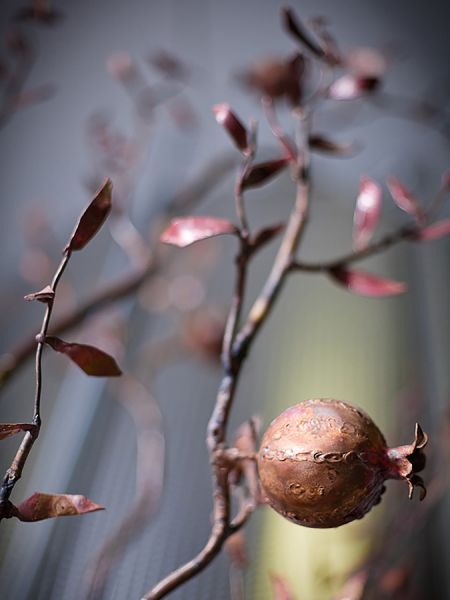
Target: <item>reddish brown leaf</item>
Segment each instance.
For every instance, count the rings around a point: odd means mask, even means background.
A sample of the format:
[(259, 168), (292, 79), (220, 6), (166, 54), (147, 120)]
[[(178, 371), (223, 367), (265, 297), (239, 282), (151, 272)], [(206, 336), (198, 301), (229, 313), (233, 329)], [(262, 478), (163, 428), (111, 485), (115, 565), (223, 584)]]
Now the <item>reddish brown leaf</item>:
[(44, 341), (56, 351), (65, 354), (87, 374), (93, 376), (103, 376), (107, 377), (114, 376), (120, 376), (122, 373), (114, 359), (110, 355), (99, 349), (89, 345), (73, 343), (68, 343), (56, 337), (47, 336)]
[(248, 135), (247, 130), (232, 110), (229, 105), (224, 103), (213, 106), (213, 110), (217, 122), (226, 130), (234, 142), (238, 149), (244, 153), (248, 152)]
[(360, 77), (379, 78), (385, 74), (387, 67), (387, 62), (385, 57), (379, 50), (368, 47), (360, 47), (352, 50), (348, 53), (345, 59), (345, 64), (350, 71), (355, 75)]
[(25, 296), (24, 295), (24, 299), (28, 301), (34, 301), (36, 300), (45, 303), (50, 303), (54, 298), (55, 293), (53, 289), (49, 285), (39, 291), (34, 293), (32, 293)]
[(3, 440), (11, 436), (24, 431), (34, 432), (36, 429), (36, 425), (29, 423), (2, 423), (0, 426), (0, 440)]
[(66, 251), (72, 251), (81, 250), (96, 234), (106, 219), (111, 209), (112, 181), (107, 179), (92, 201), (81, 216), (77, 225), (66, 248)]
[(399, 180), (394, 177), (388, 177), (387, 184), (388, 188), (394, 201), (400, 209), (412, 215), (418, 223), (422, 223), (424, 218), (423, 212), (416, 198), (412, 194)]
[(235, 234), (239, 231), (234, 224), (228, 220), (212, 217), (203, 216), (199, 217), (183, 217), (172, 219), (168, 227), (162, 234), (160, 238), (161, 242), (181, 247), (186, 247), (196, 242), (223, 234)]
[(289, 158), (281, 158), (256, 164), (251, 167), (244, 178), (242, 184), (243, 189), (260, 186), (264, 184), (281, 172), (289, 163)]
[(359, 98), (375, 90), (379, 84), (379, 79), (370, 77), (360, 77), (348, 74), (346, 74), (334, 81), (330, 86), (328, 90), (328, 96), (335, 100), (350, 100)]
[(59, 495), (36, 492), (17, 507), (17, 512), (16, 516), (22, 521), (37, 521), (55, 517), (66, 516), (79, 515), (100, 510), (104, 510), (104, 507), (93, 502), (87, 498), (81, 495)]
[(294, 596), (292, 592), (285, 579), (277, 574), (271, 573), (270, 576), (272, 586), (272, 590), (273, 594), (272, 596), (273, 600), (294, 600)]
[(366, 296), (377, 297), (387, 296), (400, 294), (406, 292), (406, 284), (361, 271), (350, 270), (341, 267), (330, 270), (330, 274), (334, 280), (345, 287), (350, 291), (357, 294)]
[(380, 213), (382, 198), (382, 191), (379, 185), (373, 180), (368, 177), (362, 176), (360, 182), (359, 194), (357, 198), (354, 214), (353, 229), (353, 242), (354, 248), (359, 249), (365, 247), (372, 236), (378, 223)]
[(262, 229), (256, 233), (251, 242), (251, 247), (253, 251), (264, 245), (268, 243), (283, 231), (285, 227), (285, 223), (279, 223)]
[(295, 40), (308, 49), (316, 56), (319, 58), (325, 58), (325, 53), (319, 44), (314, 41), (305, 28), (298, 19), (291, 8), (282, 8), (281, 14), (283, 27)]
[(333, 141), (329, 139), (324, 136), (318, 134), (310, 136), (309, 141), (310, 148), (315, 151), (321, 152), (338, 156), (348, 156), (352, 155), (355, 151), (355, 146), (352, 144), (340, 144)]
[(417, 239), (421, 241), (428, 241), (435, 240), (450, 234), (450, 219), (444, 219), (422, 229), (417, 233)]
[(250, 88), (255, 90), (265, 98), (269, 98), (275, 100), (285, 98), (289, 101), (291, 105), (296, 106), (300, 103), (302, 92), (301, 80), (305, 67), (305, 59), (301, 54), (297, 53), (290, 57), (281, 59), (273, 58), (266, 59), (253, 65), (245, 72), (241, 74), (240, 78), (243, 83)]

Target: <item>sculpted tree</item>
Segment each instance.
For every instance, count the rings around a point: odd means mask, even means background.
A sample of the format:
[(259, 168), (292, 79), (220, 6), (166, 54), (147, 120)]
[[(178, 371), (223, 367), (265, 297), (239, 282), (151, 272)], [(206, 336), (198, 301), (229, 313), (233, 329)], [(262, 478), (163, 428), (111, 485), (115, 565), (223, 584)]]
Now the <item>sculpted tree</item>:
[[(424, 448), (428, 438), (417, 423), (412, 443), (388, 449), (384, 436), (370, 418), (358, 408), (334, 399), (311, 399), (287, 409), (273, 421), (260, 440), (256, 417), (242, 424), (230, 443), (229, 420), (234, 403), (239, 401), (238, 384), (244, 365), (258, 334), (268, 318), (288, 278), (303, 273), (318, 273), (354, 294), (379, 298), (407, 292), (405, 283), (358, 268), (357, 263), (402, 242), (419, 243), (435, 240), (450, 234), (450, 220), (437, 217), (450, 190), (448, 174), (444, 175), (436, 197), (424, 206), (398, 178), (390, 177), (386, 184), (393, 203), (408, 215), (408, 223), (387, 234), (376, 235), (384, 193), (380, 183), (362, 173), (353, 216), (352, 248), (347, 253), (324, 262), (305, 262), (298, 253), (308, 222), (312, 182), (311, 158), (314, 153), (346, 158), (358, 151), (354, 144), (341, 144), (315, 129), (314, 117), (325, 104), (350, 100), (376, 99), (386, 70), (386, 57), (376, 50), (361, 48), (349, 54), (342, 52), (323, 19), (315, 19), (307, 29), (290, 8), (282, 10), (282, 25), (294, 44), (293, 55), (258, 62), (241, 75), (241, 81), (260, 98), (268, 125), (280, 148), (272, 159), (259, 163), (257, 125), (253, 120), (247, 125), (226, 102), (212, 107), (215, 118), (242, 157), (234, 188), (235, 220), (209, 216), (186, 216), (186, 212), (203, 197), (234, 161), (209, 165), (199, 182), (161, 211), (166, 221), (158, 242), (184, 248), (220, 235), (231, 236), (236, 246), (234, 290), (225, 324), (206, 316), (193, 322), (153, 356), (171, 357), (175, 346), (198, 350), (221, 361), (222, 375), (206, 435), (212, 479), (213, 515), (210, 537), (197, 555), (167, 576), (142, 597), (147, 600), (161, 599), (206, 568), (225, 546), (239, 562), (240, 530), (258, 507), (267, 504), (292, 522), (309, 527), (336, 527), (364, 516), (383, 496), (385, 479), (401, 479), (407, 482), (410, 499), (418, 487), (421, 501), (425, 496), (425, 484), (418, 474), (425, 466)], [(58, 285), (70, 259), (95, 236), (111, 212), (113, 181), (104, 182), (78, 221), (51, 282), (24, 298), (46, 305), (40, 332), (11, 352), (12, 361), (2, 374), (2, 385), (32, 353), (36, 356), (36, 384), (32, 419), (26, 423), (0, 423), (0, 439), (24, 432), (21, 443), (5, 475), (0, 490), (0, 518), (19, 518), (22, 522), (97, 511), (104, 507), (80, 495), (37, 493), (18, 503), (12, 495), (41, 429), (42, 354), (46, 346), (67, 356), (89, 376), (120, 377), (121, 371), (114, 359), (98, 347), (61, 340), (58, 336), (95, 311), (137, 291), (166, 265), (138, 240), (139, 268), (88, 299), (85, 304), (52, 325), (51, 321)], [(288, 219), (255, 230), (246, 213), (246, 191), (264, 185), (287, 170), (292, 180), (292, 207)], [(101, 576), (93, 569), (91, 584), (97, 589), (127, 540), (151, 514), (147, 509), (149, 490), (144, 490), (115, 536), (100, 552)], [(268, 276), (247, 314), (243, 310), (253, 258), (270, 242), (279, 246)], [(133, 65), (124, 56), (111, 60), (110, 68), (116, 78), (132, 89)], [(160, 56), (157, 65), (175, 80), (184, 80), (187, 71), (169, 55)], [(296, 137), (292, 139), (278, 122), (277, 107), (281, 101), (289, 105)], [(407, 115), (433, 123), (437, 111), (420, 111), (420, 102)], [(283, 580), (273, 576), (275, 598), (291, 598)], [(441, 482), (433, 487), (434, 501), (446, 486)], [(116, 170), (117, 178), (127, 176), (128, 163)], [(22, 18), (36, 18), (32, 9), (22, 13)], [(131, 225), (123, 215), (122, 224), (129, 234)], [(151, 482), (160, 492), (161, 477)], [(370, 563), (363, 574), (370, 581)], [(134, 416), (139, 423), (141, 404)], [(161, 445), (155, 453), (162, 459)]]

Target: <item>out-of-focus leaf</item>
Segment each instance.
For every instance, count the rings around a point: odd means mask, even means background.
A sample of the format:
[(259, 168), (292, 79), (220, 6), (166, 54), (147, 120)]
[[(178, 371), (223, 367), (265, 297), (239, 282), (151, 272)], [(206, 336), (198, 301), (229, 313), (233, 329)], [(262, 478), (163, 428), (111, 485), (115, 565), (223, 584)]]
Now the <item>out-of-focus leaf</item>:
[(170, 52), (161, 49), (148, 58), (149, 65), (151, 65), (163, 75), (168, 78), (180, 81), (185, 81), (189, 79), (190, 71), (185, 63), (181, 59)]
[(387, 181), (387, 186), (394, 201), (400, 209), (412, 215), (416, 220), (419, 223), (423, 222), (424, 214), (416, 198), (412, 194), (399, 180), (394, 177), (389, 177)]
[(81, 250), (96, 234), (106, 219), (111, 209), (112, 181), (108, 179), (97, 193), (92, 201), (81, 216), (77, 225), (66, 248), (66, 251), (72, 251)]
[(251, 167), (245, 176), (242, 182), (242, 188), (244, 189), (263, 185), (275, 176), (289, 164), (289, 158), (281, 158), (256, 164)]
[(37, 428), (36, 429), (36, 425), (29, 423), (0, 423), (0, 440), (3, 440), (11, 436), (24, 431), (34, 432)]
[(262, 229), (257, 232), (251, 241), (251, 247), (253, 251), (268, 243), (278, 235), (282, 232), (285, 227), (285, 223), (280, 223), (273, 225), (269, 226)]
[(183, 248), (199, 241), (220, 235), (227, 234), (235, 234), (239, 231), (233, 223), (225, 219), (203, 216), (197, 217), (181, 217), (172, 219), (168, 227), (162, 234), (160, 238), (161, 242), (177, 246)]
[(362, 176), (360, 182), (360, 188), (355, 207), (353, 225), (353, 244), (355, 249), (360, 249), (365, 247), (372, 236), (378, 223), (380, 213), (382, 198), (382, 191), (379, 185), (373, 180), (368, 177)]
[(308, 20), (308, 25), (319, 39), (326, 55), (327, 62), (332, 65), (342, 66), (344, 62), (336, 40), (329, 30), (329, 23), (326, 17), (320, 15), (309, 19)]
[(188, 349), (193, 351), (210, 360), (216, 364), (220, 362), (224, 334), (226, 321), (225, 315), (211, 307), (204, 307), (196, 312), (191, 311), (188, 317), (183, 324), (182, 335), (183, 342)]
[(17, 511), (16, 516), (22, 521), (38, 521), (54, 517), (79, 515), (100, 510), (104, 510), (104, 507), (91, 501), (87, 498), (81, 495), (70, 495), (48, 494), (36, 492), (26, 500), (16, 507)]
[(244, 153), (248, 151), (248, 132), (236, 115), (231, 109), (229, 105), (224, 103), (213, 106), (213, 110), (217, 122), (226, 130), (239, 150)]
[(34, 301), (36, 300), (45, 303), (50, 303), (54, 298), (55, 293), (53, 289), (48, 285), (40, 291), (33, 293), (28, 294), (23, 298), (28, 301)]
[(319, 134), (309, 136), (309, 142), (310, 148), (314, 151), (316, 151), (334, 155), (337, 156), (349, 156), (355, 153), (355, 146), (352, 144), (340, 144), (333, 141), (324, 136)]
[(272, 596), (273, 600), (295, 600), (294, 596), (289, 586), (284, 578), (271, 572), (270, 577), (272, 588), (273, 595)]
[(23, 109), (32, 105), (46, 101), (53, 97), (55, 95), (56, 89), (54, 85), (50, 84), (45, 84), (38, 87), (22, 91), (15, 97), (14, 102), (16, 109)]
[(300, 103), (302, 94), (302, 77), (305, 67), (305, 59), (301, 54), (297, 53), (290, 57), (286, 58), (271, 58), (265, 59), (253, 65), (245, 72), (241, 74), (240, 79), (247, 87), (255, 90), (263, 96), (275, 100), (286, 98), (292, 106), (296, 106)]
[(106, 377), (115, 376), (120, 376), (122, 373), (114, 359), (110, 355), (99, 349), (89, 345), (74, 343), (68, 343), (56, 337), (47, 336), (44, 341), (56, 351), (65, 354), (87, 374), (91, 376), (102, 376)]
[(24, 7), (18, 10), (15, 16), (16, 20), (21, 21), (33, 21), (47, 25), (53, 25), (59, 22), (64, 17), (63, 13), (52, 8), (48, 0), (31, 0), (31, 6)]
[(400, 294), (406, 292), (406, 284), (377, 276), (366, 272), (355, 270), (350, 270), (343, 267), (330, 269), (330, 274), (334, 280), (345, 287), (350, 291), (356, 294), (374, 297), (380, 297)]
[(450, 219), (444, 219), (433, 224), (423, 228), (418, 232), (416, 237), (421, 241), (428, 241), (435, 240), (450, 234)]
[(232, 535), (226, 540), (225, 544), (225, 548), (227, 552), (234, 567), (241, 570), (245, 569), (248, 565), (248, 560), (246, 546), (246, 541), (244, 531), (241, 529)]
[(378, 78), (366, 77), (360, 77), (348, 74), (339, 78), (332, 83), (328, 89), (328, 96), (335, 100), (349, 100), (356, 99), (376, 90), (380, 82)]
[(287, 7), (282, 9), (281, 14), (283, 27), (293, 38), (303, 46), (311, 51), (316, 56), (321, 59), (325, 58), (325, 53), (322, 47), (317, 43), (312, 38), (296, 16), (291, 8)]
[(345, 59), (345, 65), (353, 74), (360, 77), (379, 78), (383, 76), (387, 69), (387, 62), (385, 57), (379, 50), (368, 47), (358, 47), (360, 48), (355, 48), (348, 53)]

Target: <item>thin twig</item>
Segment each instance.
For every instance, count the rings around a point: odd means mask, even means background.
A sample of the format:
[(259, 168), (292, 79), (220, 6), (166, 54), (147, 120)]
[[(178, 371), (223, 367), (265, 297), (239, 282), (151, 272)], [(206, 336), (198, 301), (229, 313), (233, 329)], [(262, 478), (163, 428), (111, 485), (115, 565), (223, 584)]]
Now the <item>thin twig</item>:
[(9, 468), (6, 473), (0, 489), (0, 520), (10, 514), (9, 505), (9, 498), (17, 482), (20, 478), (25, 464), (29, 454), (35, 442), (39, 435), (41, 424), (41, 419), (40, 410), (42, 390), (42, 357), (43, 349), (49, 326), (50, 320), (52, 314), (57, 286), (66, 268), (71, 256), (71, 251), (67, 249), (50, 285), (53, 295), (47, 302), (47, 306), (40, 331), (36, 338), (37, 345), (36, 350), (36, 365), (35, 369), (36, 379), (33, 420), (32, 421), (35, 426), (32, 432), (27, 432), (24, 437), (20, 446)]
[(396, 231), (386, 235), (379, 240), (371, 244), (360, 250), (346, 254), (338, 258), (327, 261), (315, 263), (311, 263), (293, 260), (290, 266), (290, 270), (295, 271), (318, 272), (325, 272), (356, 262), (385, 250), (399, 242), (405, 240), (414, 240), (422, 227), (408, 225), (403, 227)]

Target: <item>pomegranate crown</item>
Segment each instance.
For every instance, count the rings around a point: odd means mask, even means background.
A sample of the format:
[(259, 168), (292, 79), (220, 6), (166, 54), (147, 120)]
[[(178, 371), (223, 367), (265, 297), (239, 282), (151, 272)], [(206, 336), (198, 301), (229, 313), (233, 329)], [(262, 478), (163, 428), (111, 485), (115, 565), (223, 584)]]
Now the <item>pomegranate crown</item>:
[(415, 438), (412, 444), (405, 445), (389, 449), (388, 454), (391, 464), (391, 477), (398, 479), (405, 479), (409, 487), (409, 498), (412, 499), (415, 487), (420, 488), (420, 500), (422, 501), (426, 495), (426, 488), (423, 480), (417, 473), (423, 470), (427, 461), (423, 450), (428, 441), (428, 436), (422, 429), (420, 425), (416, 422), (415, 431)]

